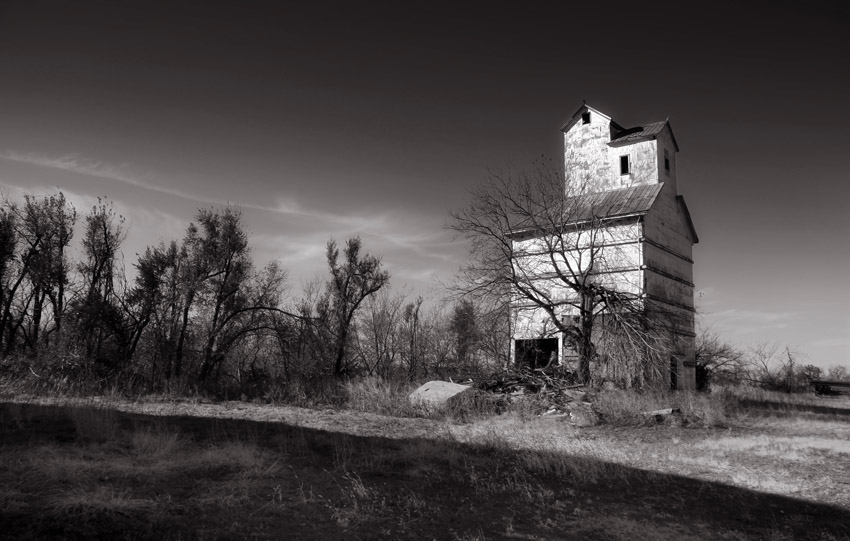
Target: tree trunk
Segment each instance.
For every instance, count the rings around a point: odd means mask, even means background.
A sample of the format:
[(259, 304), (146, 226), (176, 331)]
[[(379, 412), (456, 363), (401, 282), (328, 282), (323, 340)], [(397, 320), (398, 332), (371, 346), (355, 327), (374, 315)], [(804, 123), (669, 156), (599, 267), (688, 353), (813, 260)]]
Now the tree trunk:
[(579, 378), (582, 383), (589, 383), (591, 378), (590, 365), (592, 359), (594, 355), (594, 347), (592, 341), (593, 319), (593, 295), (582, 294), (582, 305), (580, 311), (580, 329), (578, 339), (579, 371)]
[(193, 301), (194, 295), (194, 291), (190, 291), (187, 296), (186, 303), (184, 307), (183, 307), (182, 320), (175, 358), (174, 375), (178, 377), (182, 376), (183, 353), (186, 332), (188, 325), (190, 307)]

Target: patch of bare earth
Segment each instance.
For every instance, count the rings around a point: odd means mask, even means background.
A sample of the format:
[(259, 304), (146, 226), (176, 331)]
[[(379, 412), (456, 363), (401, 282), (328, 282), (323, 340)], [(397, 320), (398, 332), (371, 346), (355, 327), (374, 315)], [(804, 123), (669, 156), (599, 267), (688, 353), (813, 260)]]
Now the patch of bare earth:
[(229, 402), (222, 404), (153, 401), (9, 399), (0, 405), (0, 539), (732, 539), (850, 539), (850, 448), (850, 424), (839, 418), (751, 417), (726, 429), (685, 429), (667, 426), (628, 428), (576, 428), (558, 419), (503, 415), (464, 425), (431, 419), (393, 417), (338, 410), (319, 410)]

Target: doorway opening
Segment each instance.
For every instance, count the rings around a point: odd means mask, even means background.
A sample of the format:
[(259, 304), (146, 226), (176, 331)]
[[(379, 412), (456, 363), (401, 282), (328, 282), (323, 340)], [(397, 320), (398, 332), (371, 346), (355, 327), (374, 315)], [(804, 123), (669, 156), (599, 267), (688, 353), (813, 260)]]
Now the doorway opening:
[(526, 366), (532, 369), (544, 368), (558, 363), (558, 338), (547, 338), (545, 339), (528, 339), (515, 341), (515, 362), (518, 367)]

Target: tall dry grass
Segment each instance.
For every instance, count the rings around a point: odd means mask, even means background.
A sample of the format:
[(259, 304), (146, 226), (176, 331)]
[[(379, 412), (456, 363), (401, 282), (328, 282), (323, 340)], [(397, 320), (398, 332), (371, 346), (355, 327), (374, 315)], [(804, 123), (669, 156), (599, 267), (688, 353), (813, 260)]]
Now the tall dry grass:
[(66, 413), (72, 422), (80, 439), (98, 442), (108, 442), (116, 439), (120, 430), (117, 410), (106, 404), (101, 404), (91, 401), (79, 406), (70, 406), (65, 409)]
[(344, 386), (345, 406), (352, 410), (393, 416), (406, 417), (421, 415), (421, 412), (410, 403), (407, 396), (418, 386), (405, 382), (397, 382), (374, 377), (370, 377), (349, 381)]
[(594, 410), (599, 416), (603, 423), (621, 426), (631, 426), (656, 422), (656, 418), (648, 412), (667, 409), (677, 409), (681, 412), (676, 416), (670, 418), (670, 422), (706, 427), (721, 426), (728, 421), (731, 410), (728, 396), (722, 393), (714, 393), (708, 394), (695, 391), (641, 391), (616, 389), (601, 392), (595, 395), (592, 400)]
[(427, 417), (465, 423), (492, 416), (505, 410), (507, 406), (503, 397), (472, 389), (458, 394), (439, 407), (430, 406), (425, 404), (411, 404), (409, 396), (419, 385), (414, 383), (393, 381), (372, 377), (347, 382), (344, 386), (345, 398), (345, 406), (352, 410), (399, 417)]
[(134, 430), (130, 436), (130, 441), (133, 449), (139, 457), (159, 458), (174, 454), (182, 449), (186, 445), (186, 440), (177, 433), (158, 426), (157, 427)]

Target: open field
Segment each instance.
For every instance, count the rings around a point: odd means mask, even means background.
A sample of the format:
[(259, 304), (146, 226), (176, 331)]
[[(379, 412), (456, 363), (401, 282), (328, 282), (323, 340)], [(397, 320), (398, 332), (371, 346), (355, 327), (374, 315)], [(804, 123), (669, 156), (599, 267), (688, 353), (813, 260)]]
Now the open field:
[(402, 418), (341, 410), (265, 406), (243, 403), (155, 402), (85, 399), (5, 399), (0, 406), (0, 538), (17, 539), (780, 539), (850, 539), (850, 411), (846, 399), (789, 405), (747, 404), (753, 414), (743, 414), (717, 428), (685, 428), (669, 425), (573, 427), (564, 420), (514, 414), (490, 417), (466, 424), (430, 418)]

